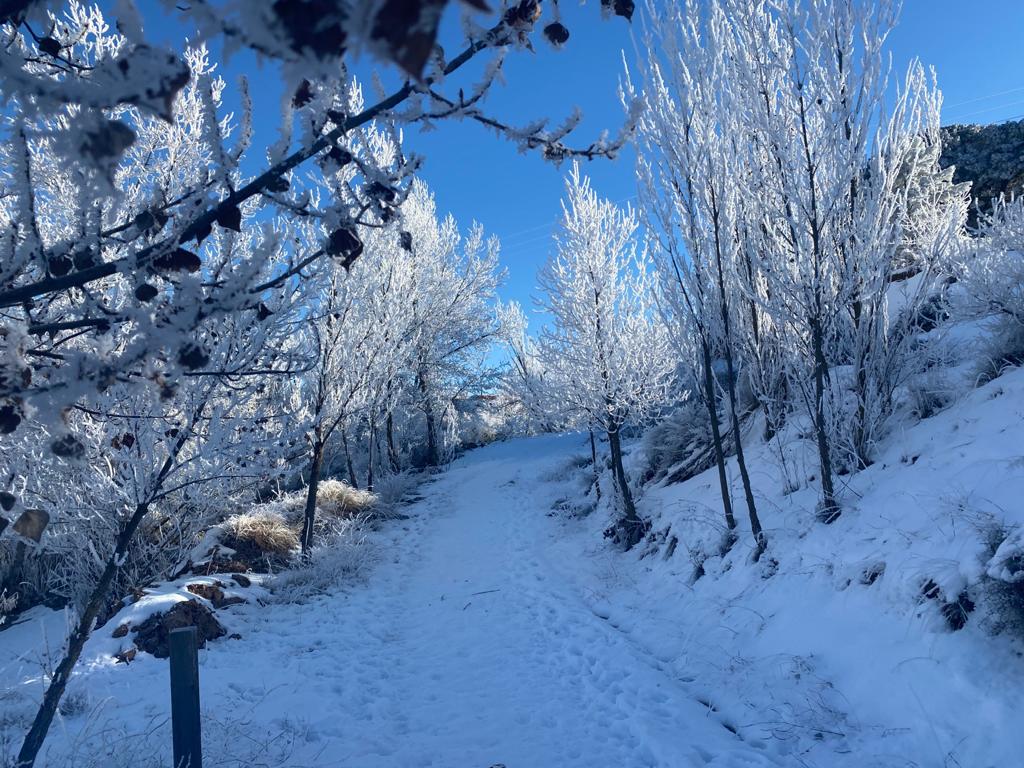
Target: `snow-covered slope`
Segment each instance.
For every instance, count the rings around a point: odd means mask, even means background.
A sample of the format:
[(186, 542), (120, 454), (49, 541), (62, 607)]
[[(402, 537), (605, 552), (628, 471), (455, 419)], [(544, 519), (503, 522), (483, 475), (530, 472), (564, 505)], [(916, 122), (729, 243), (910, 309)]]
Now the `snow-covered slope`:
[[(843, 481), (844, 514), (831, 526), (816, 521), (813, 448), (791, 434), (783, 448), (791, 474), (802, 478), (799, 489), (786, 495), (778, 455), (751, 432), (746, 441), (760, 515), (770, 538), (769, 554), (753, 565), (749, 528), (740, 531), (740, 541), (725, 558), (713, 556), (723, 530), (717, 475), (713, 469), (684, 483), (647, 489), (641, 511), (654, 522), (647, 546), (624, 556), (599, 544), (599, 531), (609, 521), (603, 505), (557, 545), (566, 578), (575, 580), (594, 608), (638, 644), (662, 660), (677, 678), (692, 678), (687, 691), (705, 701), (749, 743), (771, 743), (797, 766), (969, 766), (979, 768), (1024, 765), (1024, 732), (1017, 723), (1024, 689), (1024, 589), (999, 578), (1009, 575), (994, 551), (1003, 540), (1003, 555), (1020, 554), (1012, 545), (1024, 524), (1024, 455), (1021, 438), (1024, 415), (1024, 371), (1015, 371), (971, 392), (953, 406), (890, 437), (873, 466)], [(735, 477), (738, 518), (745, 510)]]
[[(408, 519), (386, 523), (365, 542), (377, 561), (361, 581), (296, 603), (273, 598), (220, 611), (235, 639), (217, 640), (200, 653), (207, 756), (212, 765), (479, 768), (659, 768), (781, 766), (1003, 767), (1021, 765), (1024, 733), (1016, 724), (1024, 681), (1020, 627), (1000, 626), (995, 580), (985, 575), (994, 530), (1023, 522), (1024, 466), (1018, 434), (1024, 407), (1024, 370), (1001, 377), (890, 440), (875, 466), (847, 480), (843, 517), (829, 527), (814, 520), (814, 482), (785, 496), (775, 457), (752, 435), (748, 442), (770, 552), (757, 564), (749, 562), (749, 534), (725, 557), (706, 558), (697, 579), (696, 552), (717, 535), (717, 479), (709, 472), (681, 484), (645, 489), (640, 509), (653, 520), (652, 538), (629, 553), (618, 552), (600, 536), (611, 516), (606, 500), (586, 518), (569, 516), (591, 470), (580, 459), (590, 448), (579, 435), (515, 440), (472, 451), (423, 489), (423, 500), (405, 509)], [(70, 688), (67, 711), (52, 731), (45, 766), (152, 766), (169, 764), (167, 662), (141, 653), (130, 665), (114, 663), (110, 636), (116, 617), (91, 642)], [(0, 718), (8, 748), (16, 746), (38, 695), (43, 632), (52, 647), (61, 617), (37, 613), (0, 635)], [(954, 632), (941, 607), (963, 594), (978, 606)]]

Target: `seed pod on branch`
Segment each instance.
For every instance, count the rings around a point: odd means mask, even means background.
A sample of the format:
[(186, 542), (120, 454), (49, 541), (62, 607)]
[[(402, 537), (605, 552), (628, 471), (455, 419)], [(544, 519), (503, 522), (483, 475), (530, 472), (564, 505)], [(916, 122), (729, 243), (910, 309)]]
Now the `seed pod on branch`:
[(224, 228), (232, 230), (236, 232), (241, 232), (242, 213), (237, 205), (231, 205), (219, 210), (216, 217), (217, 224)]
[(559, 47), (569, 40), (569, 31), (564, 25), (558, 22), (554, 22), (546, 25), (543, 31), (545, 36), (553, 46)]
[(158, 290), (156, 287), (148, 283), (143, 283), (135, 288), (134, 295), (140, 302), (147, 303), (157, 296)]
[(209, 355), (199, 344), (192, 342), (188, 342), (179, 349), (177, 359), (179, 364), (189, 370), (195, 370), (204, 367), (209, 361)]
[(74, 460), (81, 459), (85, 453), (85, 447), (73, 434), (67, 434), (54, 440), (50, 446), (52, 452), (59, 457)]
[(181, 247), (175, 250), (162, 254), (152, 261), (152, 268), (157, 271), (186, 271), (192, 273), (198, 272), (201, 267), (202, 263), (198, 255)]
[(363, 251), (363, 244), (353, 227), (341, 227), (330, 234), (325, 251), (332, 257), (340, 261), (346, 272)]

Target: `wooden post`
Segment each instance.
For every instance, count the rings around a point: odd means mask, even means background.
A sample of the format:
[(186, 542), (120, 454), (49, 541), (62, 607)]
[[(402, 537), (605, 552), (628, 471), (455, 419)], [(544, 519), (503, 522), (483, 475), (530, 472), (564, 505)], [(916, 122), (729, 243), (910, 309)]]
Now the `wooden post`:
[(195, 626), (172, 629), (169, 635), (172, 728), (174, 768), (202, 768), (201, 730), (197, 630)]

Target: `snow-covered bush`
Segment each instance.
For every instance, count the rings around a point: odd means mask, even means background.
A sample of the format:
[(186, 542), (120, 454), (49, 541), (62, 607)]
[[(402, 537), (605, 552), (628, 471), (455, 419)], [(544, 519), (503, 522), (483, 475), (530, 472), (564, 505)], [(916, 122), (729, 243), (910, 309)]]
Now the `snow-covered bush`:
[(310, 549), (304, 558), (296, 562), (295, 566), (279, 574), (270, 585), (276, 599), (285, 602), (301, 602), (363, 576), (376, 557), (374, 551), (367, 541), (359, 521), (349, 520), (335, 526), (333, 534)]
[(1006, 369), (1024, 364), (1024, 198), (995, 201), (992, 213), (982, 219), (977, 237), (964, 247), (955, 268), (962, 291), (956, 307), (963, 317), (987, 319), (990, 330), (977, 372), (978, 384), (984, 383), (1002, 374)]
[(999, 317), (992, 320), (990, 331), (980, 342), (975, 374), (975, 381), (979, 386), (997, 378), (1010, 369), (1024, 365), (1024, 326), (1014, 319), (1007, 317)]
[(378, 500), (378, 511), (385, 516), (394, 514), (397, 507), (413, 493), (422, 479), (419, 474), (409, 471), (405, 471), (384, 476), (381, 480), (376, 483), (374, 492)]
[(322, 483), (319, 487), (317, 495), (317, 509), (323, 514), (336, 517), (349, 517), (361, 515), (372, 509), (378, 501), (378, 496), (375, 492), (353, 488), (346, 483), (336, 480), (329, 480)]
[[(335, 479), (328, 479), (320, 482), (317, 489), (316, 504), (318, 513), (331, 517), (349, 517), (361, 514), (371, 509), (378, 502), (378, 495), (374, 492), (354, 488), (346, 482)], [(293, 526), (301, 525), (303, 511), (306, 501), (306, 495), (304, 491), (284, 495), (280, 498), (265, 504), (262, 508), (283, 517)]]
[(672, 482), (680, 482), (711, 467), (715, 460), (709, 422), (701, 404), (695, 400), (688, 400), (645, 432), (643, 438), (643, 447), (650, 475), (656, 480), (670, 477)]
[(987, 552), (990, 556), (984, 564), (984, 595), (991, 615), (987, 623), (993, 632), (1008, 632), (1024, 639), (1024, 527), (1013, 527), (991, 521), (987, 528)]

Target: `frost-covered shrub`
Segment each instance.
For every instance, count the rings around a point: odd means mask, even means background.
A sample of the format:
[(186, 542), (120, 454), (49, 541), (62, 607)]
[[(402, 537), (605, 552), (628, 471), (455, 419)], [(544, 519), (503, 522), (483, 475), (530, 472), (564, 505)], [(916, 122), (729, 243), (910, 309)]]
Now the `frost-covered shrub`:
[(376, 483), (374, 492), (378, 501), (378, 511), (385, 516), (392, 514), (395, 508), (404, 500), (411, 496), (420, 482), (420, 475), (407, 471), (384, 476)]
[(907, 389), (907, 396), (908, 406), (912, 414), (921, 419), (930, 418), (950, 405), (954, 398), (954, 394), (948, 381), (937, 371), (929, 371), (909, 383)]
[(958, 278), (964, 292), (961, 309), (967, 316), (992, 318), (993, 330), (983, 362), (978, 372), (979, 383), (984, 383), (1000, 375), (1006, 368), (1020, 366), (1024, 360), (1024, 199), (997, 201), (991, 215), (983, 220), (980, 229), (981, 236), (974, 241), (973, 247), (965, 250), (958, 264)]
[(378, 501), (377, 493), (356, 489), (346, 483), (336, 480), (328, 480), (320, 483), (317, 493), (317, 507), (319, 513), (339, 517), (352, 517), (369, 511)]
[(964, 252), (959, 264), (958, 277), (974, 307), (979, 312), (989, 312), (1011, 317), (1019, 323), (1024, 323), (1024, 198), (1012, 200), (1002, 200), (997, 202), (991, 215), (984, 219), (980, 228), (981, 236), (974, 241), (971, 248)]
[(582, 470), (592, 465), (592, 458), (589, 454), (580, 453), (572, 455), (554, 467), (542, 474), (540, 479), (545, 482), (558, 482), (568, 480), (577, 477)]
[[(0, 539), (0, 570), (10, 581), (9, 597), (16, 598), (18, 611), (42, 603), (57, 605), (68, 603), (79, 608), (84, 604), (105, 567), (104, 555), (113, 549), (121, 524), (120, 517), (105, 510), (71, 507), (49, 526), (40, 544), (35, 545), (12, 538)], [(184, 506), (169, 508), (154, 507), (144, 518), (135, 537), (131, 540), (108, 594), (110, 604), (168, 575), (180, 563), (184, 561), (211, 520), (207, 512)]]
[(979, 355), (975, 379), (979, 386), (997, 378), (1008, 370), (1024, 365), (1024, 324), (1011, 317), (995, 318), (993, 331), (984, 339)]
[(700, 411), (702, 407), (695, 401), (687, 401), (664, 419), (646, 431), (643, 441), (643, 449), (649, 473), (656, 480), (684, 464), (690, 477), (710, 467), (714, 461), (711, 432), (707, 414)]
[(4, 623), (7, 615), (14, 611), (17, 605), (17, 596), (14, 594), (10, 594), (5, 590), (0, 590), (0, 626)]
[(271, 585), (272, 590), (279, 600), (285, 602), (301, 601), (329, 591), (339, 585), (361, 577), (373, 560), (372, 548), (368, 545), (359, 522), (349, 520), (342, 524), (330, 538), (310, 550), (307, 556), (297, 563), (296, 567), (279, 574)]
[(989, 557), (985, 565), (984, 581), (985, 593), (991, 615), (989, 623), (994, 632), (1008, 632), (1024, 637), (1024, 527), (1009, 528), (992, 523), (986, 532)]
[[(353, 488), (350, 484), (334, 479), (320, 481), (317, 491), (317, 515), (342, 518), (357, 516), (370, 510), (378, 501), (377, 493)], [(307, 499), (307, 489), (303, 488), (264, 505), (262, 509), (283, 518), (292, 524), (301, 522)]]

